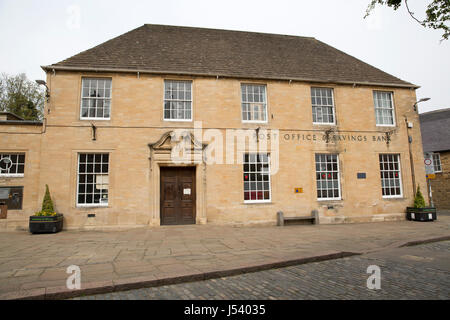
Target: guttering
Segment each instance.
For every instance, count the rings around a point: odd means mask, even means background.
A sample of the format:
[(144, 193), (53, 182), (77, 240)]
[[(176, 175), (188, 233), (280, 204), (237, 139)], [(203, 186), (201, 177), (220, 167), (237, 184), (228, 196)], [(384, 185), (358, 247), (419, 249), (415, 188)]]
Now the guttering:
[(356, 84), (359, 85), (372, 86), (393, 87), (417, 89), (421, 87), (413, 84), (380, 83), (357, 81), (351, 81), (327, 79), (323, 80), (305, 78), (262, 76), (239, 76), (226, 74), (208, 73), (193, 72), (171, 71), (150, 70), (136, 69), (108, 68), (77, 67), (66, 66), (40, 66), (45, 72), (58, 70), (63, 71), (75, 71), (96, 72), (119, 73), (131, 73), (167, 75), (198, 76), (211, 77), (247, 79), (264, 80), (273, 80), (294, 81), (303, 82), (326, 83), (330, 83), (352, 85)]

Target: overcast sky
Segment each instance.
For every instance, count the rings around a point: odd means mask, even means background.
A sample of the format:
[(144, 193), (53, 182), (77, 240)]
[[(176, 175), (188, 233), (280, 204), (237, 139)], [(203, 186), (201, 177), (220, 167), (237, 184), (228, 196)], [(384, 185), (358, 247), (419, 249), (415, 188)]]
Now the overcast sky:
[[(46, 79), (40, 66), (55, 63), (142, 25), (147, 23), (262, 32), (315, 37), (320, 40), (399, 78), (421, 86), (417, 91), (418, 99), (430, 96), (431, 100), (420, 104), (418, 112), (423, 112), (450, 107), (450, 40), (440, 42), (442, 32), (423, 28), (411, 18), (403, 7), (396, 11), (380, 7), (368, 19), (363, 19), (369, 0), (320, 0), (310, 1), (264, 0), (252, 1), (238, 0), (216, 1), (174, 0), (142, 1), (88, 0), (84, 1), (46, 0), (0, 0), (0, 72), (15, 74), (25, 72), (30, 79)], [(410, 9), (423, 19), (426, 6), (431, 0), (410, 0)]]

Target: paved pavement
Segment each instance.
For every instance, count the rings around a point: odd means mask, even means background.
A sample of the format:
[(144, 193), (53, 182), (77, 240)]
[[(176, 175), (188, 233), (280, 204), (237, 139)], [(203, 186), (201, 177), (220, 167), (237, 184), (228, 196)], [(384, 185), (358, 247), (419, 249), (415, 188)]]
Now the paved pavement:
[[(288, 300), (293, 299), (393, 299), (450, 299), (450, 241), (444, 241), (425, 245), (380, 251), (372, 254), (306, 264), (246, 274), (203, 281), (117, 292), (74, 298), (76, 300), (155, 300), (173, 299), (178, 300), (188, 299), (193, 300), (235, 299), (246, 300), (259, 299), (263, 300), (278, 299)], [(369, 275), (366, 268), (371, 265), (377, 265), (380, 269), (381, 278), (380, 283), (380, 289), (368, 289), (366, 284)]]
[[(243, 269), (251, 271), (262, 267), (280, 266), (287, 261), (295, 262), (315, 260), (319, 256), (339, 256), (343, 252), (364, 253), (397, 246), (409, 241), (450, 236), (450, 216), (441, 216), (435, 222), (416, 222), (408, 221), (353, 224), (270, 227), (239, 227), (207, 225), (173, 226), (134, 229), (123, 231), (67, 231), (55, 234), (32, 235), (26, 232), (16, 232), (0, 233), (0, 299), (8, 299), (28, 297), (59, 298), (89, 293), (101, 293), (145, 286), (157, 286), (189, 280), (200, 280), (238, 274)], [(73, 291), (66, 288), (67, 275), (66, 270), (68, 265), (78, 265), (81, 269), (81, 290)]]

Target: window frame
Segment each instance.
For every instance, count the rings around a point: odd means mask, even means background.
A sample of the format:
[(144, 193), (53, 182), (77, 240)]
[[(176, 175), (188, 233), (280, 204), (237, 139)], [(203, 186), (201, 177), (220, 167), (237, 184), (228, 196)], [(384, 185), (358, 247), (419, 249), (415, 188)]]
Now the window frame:
[[(80, 105), (79, 120), (86, 120), (105, 121), (109, 121), (111, 120), (112, 108), (112, 103), (113, 85), (113, 81), (112, 77), (98, 77), (82, 76), (81, 79), (80, 101)], [(83, 97), (83, 81), (84, 79), (88, 79), (107, 80), (111, 80), (111, 84), (109, 102), (109, 116), (108, 118), (102, 117), (103, 118), (97, 117), (84, 117), (82, 116), (82, 112), (83, 106), (82, 108), (83, 99), (90, 98), (88, 97)]]
[(311, 108), (312, 115), (314, 114), (313, 110), (315, 106), (312, 103), (312, 90), (315, 89), (330, 89), (331, 91), (333, 119), (333, 122), (314, 122), (314, 116), (312, 121), (313, 125), (329, 125), (336, 126), (337, 123), (336, 118), (336, 108), (334, 94), (334, 88), (330, 87), (320, 87), (316, 86), (314, 87), (310, 87)]
[[(377, 127), (396, 127), (396, 116), (394, 98), (394, 92), (392, 91), (376, 90), (372, 90), (372, 97), (374, 109), (375, 121)], [(377, 109), (387, 109), (385, 108), (377, 108), (375, 105), (375, 98), (374, 96), (375, 92), (382, 93), (389, 93), (389, 94), (391, 98), (392, 108), (391, 108), (393, 123), (391, 124), (378, 124), (377, 121)]]
[[(110, 173), (111, 153), (109, 152), (78, 152), (77, 155), (77, 165), (76, 174), (77, 178), (75, 203), (77, 208), (83, 208), (104, 207), (109, 207), (110, 203), (109, 201), (110, 199), (110, 185), (109, 181)], [(99, 154), (103, 155), (104, 154), (108, 154), (108, 201), (105, 205), (105, 203), (88, 203), (90, 204), (84, 203), (78, 203), (79, 191), (79, 178), (80, 174), (79, 170), (80, 162), (80, 155), (83, 154), (87, 155), (91, 154), (94, 155)]]
[[(442, 165), (440, 157), (440, 153), (438, 152), (433, 152), (432, 155), (433, 166), (435, 173), (442, 173)], [(440, 162), (439, 163), (438, 165), (440, 169), (438, 170), (436, 170), (436, 162)], [(435, 156), (437, 156), (437, 161), (435, 160)]]
[(397, 156), (399, 181), (400, 190), (400, 194), (398, 195), (383, 195), (383, 188), (381, 175), (382, 171), (381, 168), (379, 169), (380, 175), (381, 194), (383, 199), (387, 199), (404, 198), (403, 193), (403, 192), (402, 169), (400, 157), (400, 153), (379, 153), (378, 156), (378, 166), (380, 167), (380, 156), (384, 155), (393, 156)]
[[(250, 157), (250, 154), (254, 154), (257, 156), (261, 154), (266, 154), (268, 159), (268, 174), (269, 191), (268, 189), (269, 195), (269, 199), (255, 200), (245, 200), (245, 189), (244, 184), (245, 186), (245, 180), (243, 180), (243, 186), (244, 204), (248, 204), (267, 203), (271, 203), (272, 201), (271, 179), (271, 172), (270, 157), (270, 153), (268, 152), (243, 152), (242, 154), (244, 158), (247, 153)], [(246, 174), (243, 166), (242, 169), (242, 174)], [(245, 165), (245, 161), (243, 158), (243, 165)]]
[[(22, 173), (1, 173), (1, 169), (0, 172), (0, 178), (21, 178), (25, 176), (26, 164), (26, 152), (0, 152), (1, 155), (4, 155), (9, 156), (10, 160), (11, 159), (11, 155), (17, 155), (19, 160), (19, 156), (22, 155), (24, 156), (24, 163), (23, 161), (24, 172)], [(17, 161), (16, 166), (23, 163), (19, 163), (19, 161)]]
[(314, 165), (315, 171), (314, 169), (315, 178), (317, 174), (318, 173), (316, 167), (317, 164), (315, 160), (315, 156), (318, 155), (336, 155), (337, 169), (337, 174), (338, 188), (339, 196), (330, 198), (331, 197), (323, 198), (319, 198), (317, 195), (317, 190), (318, 192), (317, 185), (317, 178), (314, 179), (316, 183), (316, 197), (317, 201), (338, 201), (342, 200), (342, 192), (341, 181), (340, 174), (341, 176), (340, 167), (340, 157), (338, 153), (322, 153), (318, 152), (320, 153), (314, 153)]
[[(267, 124), (268, 122), (268, 96), (267, 91), (268, 93), (268, 87), (266, 83), (253, 83), (241, 82), (240, 84), (240, 88), (241, 114), (241, 119), (242, 123), (256, 123)], [(243, 113), (243, 104), (245, 103), (250, 104), (250, 102), (244, 102), (242, 99), (242, 87), (243, 85), (250, 86), (262, 86), (265, 88), (265, 92), (264, 96), (265, 100), (265, 120), (244, 120)]]
[[(191, 122), (193, 121), (194, 109), (194, 101), (193, 82), (195, 81), (188, 79), (176, 79), (170, 78), (168, 79), (163, 79), (163, 105), (162, 109), (163, 117), (163, 121), (182, 122)], [(166, 82), (169, 82), (167, 81), (180, 82), (189, 82), (191, 86), (191, 101), (190, 99), (191, 105), (191, 115), (190, 119), (169, 119), (165, 118), (165, 104), (166, 100), (165, 96), (166, 88)], [(186, 102), (188, 100), (167, 100), (170, 101), (182, 101)]]

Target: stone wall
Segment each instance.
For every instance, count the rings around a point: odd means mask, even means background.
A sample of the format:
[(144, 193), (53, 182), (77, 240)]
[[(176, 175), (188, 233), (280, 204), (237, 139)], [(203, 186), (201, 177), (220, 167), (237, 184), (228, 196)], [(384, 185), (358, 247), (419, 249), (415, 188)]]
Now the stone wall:
[[(279, 171), (271, 177), (271, 203), (244, 204), (243, 189), (242, 164), (217, 164), (196, 167), (205, 172), (205, 178), (197, 180), (204, 185), (196, 201), (206, 208), (206, 218), (197, 223), (238, 224), (276, 224), (276, 211), (282, 210), (286, 215), (308, 215), (317, 208), (321, 223), (331, 223), (404, 219), (404, 210), (413, 202), (413, 187), (408, 145), (408, 130), (413, 139), (412, 151), (416, 184), (426, 185), (418, 115), (411, 109), (417, 98), (413, 89), (325, 84), (320, 86), (332, 87), (334, 91), (337, 125), (333, 126), (312, 125), (310, 87), (318, 84), (282, 81), (262, 81), (230, 79), (174, 77), (193, 81), (193, 119), (201, 122), (203, 129), (217, 129), (226, 137), (226, 129), (279, 129)], [(49, 185), (57, 210), (65, 215), (65, 228), (99, 228), (159, 225), (155, 184), (152, 166), (148, 144), (158, 141), (165, 132), (180, 128), (194, 129), (194, 122), (163, 121), (163, 95), (164, 77), (152, 75), (58, 72), (46, 75), (51, 94), (51, 101), (46, 107), (47, 124), (42, 135), (0, 135), (3, 148), (35, 150), (27, 159), (26, 177), (19, 183), (25, 184), (25, 207), (19, 214), (26, 225), (26, 217), (38, 209), (45, 190), (45, 184)], [(82, 208), (76, 206), (77, 170), (77, 156), (79, 152), (110, 152), (110, 190), (108, 207)], [(112, 77), (111, 121), (80, 121), (80, 93), (82, 76)], [(316, 195), (315, 168), (314, 153), (339, 153), (342, 199), (335, 201), (318, 201)], [(267, 124), (250, 124), (241, 122), (240, 85), (242, 83), (263, 83), (267, 85), (268, 119)], [(403, 197), (388, 199), (382, 197), (378, 157), (380, 153), (400, 153)], [(380, 127), (376, 125), (372, 91), (376, 90), (393, 91), (396, 122), (395, 127)], [(91, 123), (96, 126), (97, 138), (93, 141)], [(324, 139), (327, 129), (332, 129), (328, 144)], [(405, 119), (414, 124), (412, 129), (406, 129)], [(366, 173), (366, 179), (356, 179), (359, 172)], [(386, 133), (392, 131), (391, 140), (387, 144)], [(303, 188), (303, 193), (295, 193), (294, 188)], [(96, 218), (87, 218), (88, 213), (96, 213)], [(19, 182), (7, 182), (0, 180), (0, 185)], [(197, 211), (197, 218), (203, 217)]]
[(450, 150), (445, 152), (440, 152), (440, 156), (441, 162), (442, 172), (436, 173), (436, 178), (431, 181), (432, 186), (432, 190), (433, 202), (437, 209), (446, 210), (450, 210)]

